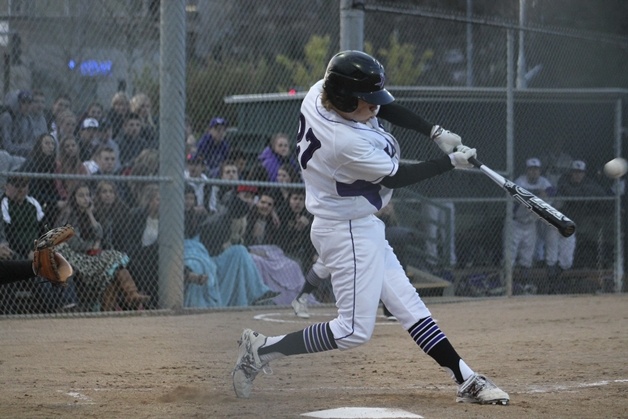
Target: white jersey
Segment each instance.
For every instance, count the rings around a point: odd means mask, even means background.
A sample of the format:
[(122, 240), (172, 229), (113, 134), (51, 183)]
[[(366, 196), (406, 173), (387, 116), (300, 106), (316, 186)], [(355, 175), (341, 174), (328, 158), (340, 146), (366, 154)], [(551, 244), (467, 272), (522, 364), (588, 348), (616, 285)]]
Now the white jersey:
[(397, 173), (400, 155), (399, 145), (395, 138), (383, 129), (375, 117), (364, 123), (345, 120), (335, 112), (326, 110), (321, 103), (322, 79), (312, 87), (302, 102), (297, 149), (299, 160), (306, 189), (306, 208), (312, 214), (322, 218), (336, 220), (347, 220), (361, 218), (375, 213), (388, 204), (393, 191), (378, 183), (385, 177)]

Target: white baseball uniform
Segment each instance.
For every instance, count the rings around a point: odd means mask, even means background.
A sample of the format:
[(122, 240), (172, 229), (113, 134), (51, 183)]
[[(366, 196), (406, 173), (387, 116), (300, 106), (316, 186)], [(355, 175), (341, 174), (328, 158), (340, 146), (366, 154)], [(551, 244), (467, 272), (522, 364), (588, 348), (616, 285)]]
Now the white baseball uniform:
[[(537, 225), (539, 221), (537, 217), (523, 205), (517, 202), (514, 209), (513, 232), (511, 247), (512, 263), (527, 268), (532, 267), (537, 240)], [(521, 175), (513, 182), (538, 196), (545, 193), (552, 188), (550, 181), (541, 175), (533, 184), (526, 175)]]
[(376, 117), (365, 123), (345, 120), (334, 112), (326, 111), (321, 102), (323, 80), (319, 81), (309, 91), (302, 103), (297, 151), (306, 189), (306, 208), (315, 216), (311, 229), (311, 238), (322, 262), (331, 273), (331, 280), (338, 307), (338, 317), (329, 323), (339, 349), (347, 349), (368, 341), (373, 333), (380, 298), (406, 330), (431, 314), (409, 281), (402, 267), (385, 238), (385, 225), (373, 214), (389, 203), (393, 191), (379, 184), (384, 177), (394, 175), (398, 169), (400, 154), (399, 145), (395, 138), (381, 127)]

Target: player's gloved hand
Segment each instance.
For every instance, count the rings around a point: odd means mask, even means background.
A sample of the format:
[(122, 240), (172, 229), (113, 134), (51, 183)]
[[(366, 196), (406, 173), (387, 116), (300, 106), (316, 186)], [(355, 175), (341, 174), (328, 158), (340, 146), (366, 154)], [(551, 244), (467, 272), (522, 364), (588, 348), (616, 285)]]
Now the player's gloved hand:
[(469, 169), (475, 167), (467, 161), (472, 157), (476, 157), (477, 153), (475, 148), (471, 148), (463, 145), (456, 146), (457, 151), (449, 154), (449, 157), (454, 168), (459, 169)]
[(461, 137), (458, 135), (449, 131), (438, 125), (433, 125), (431, 132), (430, 137), (438, 146), (441, 150), (447, 154), (454, 152), (454, 149), (462, 145)]

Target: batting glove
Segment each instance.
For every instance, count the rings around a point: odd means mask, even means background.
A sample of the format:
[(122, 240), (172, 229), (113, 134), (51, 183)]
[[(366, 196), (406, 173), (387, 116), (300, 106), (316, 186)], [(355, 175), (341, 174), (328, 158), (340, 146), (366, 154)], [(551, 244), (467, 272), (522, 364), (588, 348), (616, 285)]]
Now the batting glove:
[(438, 125), (434, 125), (432, 128), (430, 137), (438, 146), (444, 153), (448, 154), (453, 152), (455, 148), (462, 145), (461, 137), (458, 135), (449, 131)]
[(463, 145), (457, 146), (457, 151), (448, 155), (454, 168), (459, 169), (470, 169), (474, 167), (468, 160), (472, 157), (476, 157), (477, 153), (475, 148), (471, 148)]

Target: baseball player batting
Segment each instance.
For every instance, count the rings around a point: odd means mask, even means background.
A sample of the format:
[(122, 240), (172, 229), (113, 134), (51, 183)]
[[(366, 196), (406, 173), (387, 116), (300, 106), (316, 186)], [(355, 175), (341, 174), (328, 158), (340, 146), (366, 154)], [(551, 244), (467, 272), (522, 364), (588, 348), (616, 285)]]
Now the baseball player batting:
[[(324, 79), (313, 85), (301, 104), (297, 153), (306, 189), (306, 207), (314, 216), (311, 231), (311, 238), (322, 264), (329, 270), (339, 315), (331, 321), (311, 325), (302, 330), (284, 335), (268, 337), (249, 329), (242, 331), (237, 360), (232, 376), (237, 397), (249, 397), (255, 377), (272, 361), (287, 356), (334, 350), (347, 350), (367, 342), (373, 334), (380, 298), (423, 352), (430, 356), (451, 375), (458, 385), (456, 401), (485, 404), (508, 404), (509, 396), (486, 377), (475, 372), (464, 362), (432, 318), (429, 310), (411, 285), (402, 267), (385, 238), (384, 225), (374, 214), (389, 203), (394, 189), (413, 184), (449, 171), (454, 168), (472, 168), (467, 159), (476, 156), (476, 150), (462, 145), (461, 138), (437, 125), (432, 125), (410, 110), (394, 103), (394, 98), (384, 87), (386, 79), (383, 66), (370, 55), (357, 51), (345, 51), (337, 54), (329, 62)], [(414, 129), (427, 135), (446, 153), (443, 157), (425, 162), (401, 164), (399, 143), (379, 124), (378, 116), (402, 127)]]

